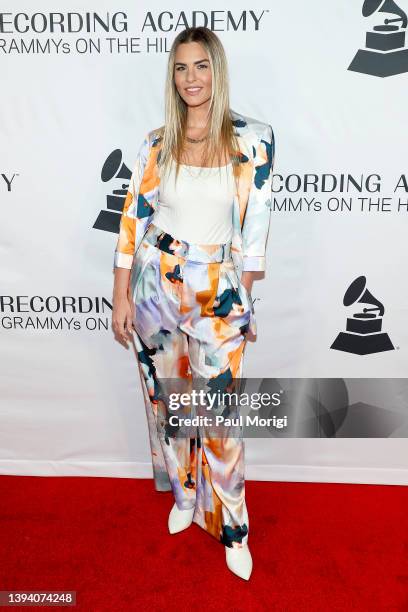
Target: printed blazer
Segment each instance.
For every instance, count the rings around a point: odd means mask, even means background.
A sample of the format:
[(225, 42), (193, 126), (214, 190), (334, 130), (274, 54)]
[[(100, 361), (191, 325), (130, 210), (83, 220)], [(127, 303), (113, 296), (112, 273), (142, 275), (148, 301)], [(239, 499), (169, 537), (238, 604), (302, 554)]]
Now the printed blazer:
[[(234, 194), (233, 211), (232, 257), (236, 271), (240, 278), (242, 271), (265, 271), (265, 253), (269, 231), (271, 208), (272, 171), (275, 157), (275, 143), (273, 130), (271, 125), (243, 115), (229, 109), (239, 144), (239, 149), (236, 153), (241, 165), (241, 171), (238, 190)], [(114, 267), (132, 268), (134, 256), (158, 206), (160, 181), (157, 170), (157, 162), (161, 146), (161, 138), (154, 129), (145, 136), (138, 153), (125, 200), (120, 222), (120, 227), (114, 257)]]

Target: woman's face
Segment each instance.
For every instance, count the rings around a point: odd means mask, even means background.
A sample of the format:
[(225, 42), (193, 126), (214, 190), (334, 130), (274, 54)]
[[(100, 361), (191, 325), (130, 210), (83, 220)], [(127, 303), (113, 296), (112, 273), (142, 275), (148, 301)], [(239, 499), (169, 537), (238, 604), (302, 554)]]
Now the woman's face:
[(180, 95), (188, 106), (199, 106), (210, 100), (212, 91), (212, 80), (210, 64), (207, 53), (200, 43), (194, 42), (178, 44), (175, 56), (175, 67), (174, 78), (176, 87)]

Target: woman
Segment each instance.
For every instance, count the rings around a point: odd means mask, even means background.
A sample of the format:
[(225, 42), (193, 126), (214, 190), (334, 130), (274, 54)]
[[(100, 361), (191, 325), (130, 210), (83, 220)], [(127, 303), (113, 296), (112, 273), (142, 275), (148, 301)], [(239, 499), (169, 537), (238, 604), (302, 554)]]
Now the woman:
[(173, 490), (175, 500), (168, 523), (170, 533), (176, 533), (188, 527), (193, 521), (225, 545), (227, 566), (237, 575), (248, 580), (252, 570), (252, 560), (248, 545), (248, 515), (245, 500), (244, 463), (244, 444), (241, 436), (236, 436), (226, 427), (222, 438), (211, 437), (205, 426), (196, 428), (197, 436), (176, 437), (169, 426), (169, 409), (160, 392), (168, 381), (208, 380), (208, 388), (227, 389), (233, 380), (241, 378), (243, 355), (247, 340), (256, 337), (256, 323), (251, 294), (254, 273), (265, 270), (265, 253), (270, 221), (271, 178), (274, 156), (274, 134), (270, 125), (234, 112), (229, 106), (227, 62), (222, 44), (212, 31), (204, 27), (186, 29), (176, 37), (169, 54), (165, 99), (165, 125), (146, 134), (139, 151), (124, 206), (114, 260), (113, 329), (118, 339), (127, 346), (128, 339), (134, 337), (148, 422), (156, 490)]

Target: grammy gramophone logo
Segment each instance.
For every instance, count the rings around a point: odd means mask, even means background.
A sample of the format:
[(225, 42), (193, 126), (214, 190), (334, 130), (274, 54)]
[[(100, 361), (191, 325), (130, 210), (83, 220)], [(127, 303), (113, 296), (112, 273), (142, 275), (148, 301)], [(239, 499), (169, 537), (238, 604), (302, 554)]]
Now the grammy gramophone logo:
[(104, 163), (101, 173), (101, 181), (107, 182), (113, 179), (120, 179), (128, 182), (122, 183), (121, 188), (113, 189), (106, 197), (106, 205), (108, 210), (101, 210), (93, 226), (93, 228), (118, 234), (119, 230), (121, 215), (131, 176), (131, 171), (122, 160), (122, 153), (120, 149), (116, 149), (109, 155)]
[(368, 17), (377, 13), (387, 13), (397, 16), (393, 18), (385, 18), (382, 24), (374, 26), (372, 31), (366, 32), (366, 48), (358, 50), (347, 70), (354, 71), (380, 77), (385, 77), (408, 72), (408, 50), (405, 46), (406, 42), (407, 14), (392, 0), (365, 0), (362, 9), (363, 16)]
[(382, 331), (382, 326), (384, 311), (384, 307), (382, 303), (374, 297), (366, 287), (366, 276), (360, 276), (351, 283), (346, 292), (343, 299), (343, 306), (349, 306), (356, 304), (367, 304), (367, 307), (362, 308), (351, 316), (347, 318), (346, 331), (340, 332), (330, 348), (360, 355), (375, 353), (395, 349), (387, 333)]

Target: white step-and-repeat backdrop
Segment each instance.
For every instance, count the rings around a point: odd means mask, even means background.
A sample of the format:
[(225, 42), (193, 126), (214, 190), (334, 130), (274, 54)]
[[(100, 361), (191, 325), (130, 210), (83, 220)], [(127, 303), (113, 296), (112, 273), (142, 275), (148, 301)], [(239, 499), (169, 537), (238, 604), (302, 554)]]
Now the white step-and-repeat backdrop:
[[(286, 379), (326, 379), (320, 409), (329, 415), (331, 427), (322, 427), (318, 438), (293, 436), (246, 440), (247, 479), (296, 480), (408, 484), (407, 420), (408, 312), (408, 177), (407, 154), (408, 52), (407, 25), (408, 1), (321, 0), (276, 2), (228, 3), (215, 10), (212, 3), (158, 2), (20, 1), (0, 6), (0, 56), (2, 80), (0, 107), (1, 288), (0, 293), (1, 367), (0, 474), (151, 476), (149, 440), (135, 353), (115, 342), (111, 328), (112, 272), (117, 223), (137, 151), (145, 132), (163, 124), (164, 81), (168, 51), (175, 36), (186, 26), (204, 25), (215, 30), (228, 53), (232, 109), (272, 124), (277, 139), (266, 278), (253, 284), (259, 339), (246, 347), (245, 376)], [(299, 401), (296, 409), (307, 417), (317, 417), (308, 403)]]

